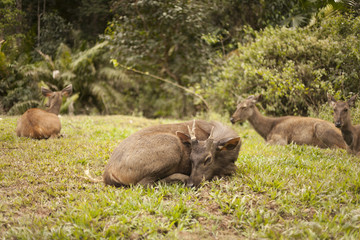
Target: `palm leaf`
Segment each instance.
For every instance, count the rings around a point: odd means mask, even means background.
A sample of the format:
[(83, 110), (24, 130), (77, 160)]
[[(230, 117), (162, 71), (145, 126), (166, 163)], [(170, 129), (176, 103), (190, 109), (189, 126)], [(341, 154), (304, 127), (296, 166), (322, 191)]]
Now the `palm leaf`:
[(108, 67), (104, 67), (99, 70), (98, 76), (102, 79), (106, 79), (118, 82), (125, 83), (132, 83), (132, 81), (125, 72), (119, 69), (112, 68)]
[(77, 69), (81, 68), (81, 66), (86, 65), (93, 59), (93, 57), (101, 53), (102, 48), (107, 45), (107, 42), (105, 40), (104, 42), (96, 44), (95, 46), (85, 51), (79, 53), (74, 56), (71, 65), (70, 65), (72, 70), (74, 71)]
[(69, 106), (75, 102), (79, 97), (79, 93), (75, 93), (77, 94), (74, 94), (70, 97), (67, 98), (65, 103), (63, 103), (60, 109), (60, 112), (67, 112), (69, 108)]
[(17, 115), (22, 114), (27, 110), (31, 108), (38, 107), (40, 104), (40, 102), (35, 100), (29, 100), (27, 101), (21, 102), (14, 105), (8, 112), (9, 115)]
[(108, 114), (113, 112), (112, 110), (116, 109), (123, 108), (127, 109), (126, 103), (123, 99), (123, 97), (118, 91), (114, 90), (112, 86), (105, 82), (98, 82), (100, 83), (95, 83), (91, 85), (90, 89), (92, 94), (102, 103), (105, 109), (105, 114)]
[(60, 72), (60, 78), (64, 80), (64, 82), (68, 83), (68, 84), (72, 82), (72, 80), (76, 77), (76, 73), (75, 75), (72, 71), (66, 71), (64, 72)]
[(55, 64), (56, 68), (64, 70), (70, 68), (70, 67), (72, 60), (72, 52), (70, 48), (66, 45), (62, 43), (61, 43), (58, 48), (56, 54), (55, 60)]
[(52, 74), (52, 72), (46, 65), (42, 64), (38, 65), (40, 64), (34, 65), (36, 64), (29, 64), (19, 68), (19, 71), (25, 75), (23, 76), (29, 77), (37, 81), (39, 81), (42, 79), (47, 78), (51, 78)]

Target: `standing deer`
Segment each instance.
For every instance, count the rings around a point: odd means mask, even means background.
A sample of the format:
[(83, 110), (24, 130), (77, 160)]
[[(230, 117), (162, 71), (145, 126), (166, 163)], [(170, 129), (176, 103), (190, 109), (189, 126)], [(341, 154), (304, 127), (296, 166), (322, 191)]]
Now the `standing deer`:
[(72, 85), (70, 84), (61, 91), (53, 92), (50, 90), (42, 87), (41, 90), (42, 94), (48, 98), (47, 111), (41, 109), (35, 108), (28, 109), (19, 119), (17, 125), (16, 132), (17, 136), (22, 137), (27, 137), (37, 139), (46, 139), (51, 138), (58, 137), (61, 130), (61, 125), (60, 120), (58, 116), (62, 102), (62, 96), (69, 96), (72, 92)]
[(341, 148), (345, 149), (346, 145), (342, 138), (340, 131), (330, 123), (320, 119), (306, 117), (288, 116), (274, 118), (276, 117), (266, 117), (261, 114), (255, 104), (259, 101), (261, 95), (257, 96), (250, 96), (245, 100), (243, 102), (239, 103), (235, 112), (232, 116), (230, 120), (233, 124), (238, 121), (243, 122), (248, 120), (254, 128), (268, 143), (273, 144), (285, 145), (288, 144), (293, 143), (301, 145), (304, 144), (317, 146), (321, 148)]
[(190, 127), (192, 121), (174, 124), (166, 124), (148, 127), (135, 133), (120, 143), (111, 156), (103, 174), (103, 180), (106, 185), (112, 185), (117, 187), (137, 184), (150, 185), (157, 181), (168, 182), (173, 182), (178, 181), (186, 183), (188, 187), (198, 186), (202, 180), (209, 180), (216, 176), (220, 176), (230, 175), (236, 171), (235, 161), (237, 160), (241, 144), (240, 138), (234, 131), (218, 122), (208, 122), (201, 120), (194, 121), (191, 130)]
[(354, 106), (357, 95), (352, 96), (349, 100), (345, 102), (341, 101), (336, 101), (334, 97), (329, 94), (327, 95), (330, 106), (332, 106), (334, 110), (334, 120), (335, 126), (341, 130), (342, 136), (348, 146), (348, 153), (356, 155), (360, 155), (360, 137), (359, 139), (360, 133), (360, 125), (352, 125), (351, 121), (350, 110), (351, 107)]

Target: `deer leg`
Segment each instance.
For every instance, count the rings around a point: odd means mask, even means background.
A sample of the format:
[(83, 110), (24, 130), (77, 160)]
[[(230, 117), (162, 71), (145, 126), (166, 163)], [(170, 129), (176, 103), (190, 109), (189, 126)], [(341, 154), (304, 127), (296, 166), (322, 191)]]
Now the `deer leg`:
[(142, 179), (138, 182), (136, 183), (144, 186), (150, 186), (154, 185), (155, 181), (156, 183), (157, 178), (153, 177), (146, 177)]
[(189, 178), (189, 176), (184, 174), (178, 173), (174, 173), (176, 174), (173, 174), (167, 177), (160, 180), (160, 182), (172, 183), (177, 182), (181, 182), (185, 183)]
[(274, 145), (287, 145), (288, 143), (287, 139), (285, 139), (282, 135), (278, 134), (272, 134), (272, 135), (268, 137), (267, 142), (268, 143)]
[(332, 148), (341, 148), (346, 149), (346, 146), (341, 135), (332, 129), (326, 124), (321, 123), (317, 123), (316, 122), (314, 131), (315, 135), (317, 138), (322, 144), (323, 145), (319, 147), (327, 148), (325, 147)]
[(60, 138), (60, 135), (58, 134), (53, 134), (48, 138), (51, 139)]

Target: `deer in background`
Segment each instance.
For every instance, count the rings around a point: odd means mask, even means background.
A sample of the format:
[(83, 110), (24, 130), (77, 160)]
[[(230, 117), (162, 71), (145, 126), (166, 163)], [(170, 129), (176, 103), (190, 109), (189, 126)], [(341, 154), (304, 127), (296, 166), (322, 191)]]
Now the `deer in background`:
[(197, 186), (204, 180), (209, 180), (216, 176), (223, 176), (230, 175), (236, 171), (235, 161), (236, 161), (240, 150), (241, 142), (240, 138), (232, 129), (217, 122), (208, 122), (201, 120), (172, 124), (165, 124), (149, 127), (141, 130), (133, 134), (120, 143), (111, 156), (105, 168), (103, 176), (103, 180), (106, 185), (110, 185), (118, 187), (137, 184), (150, 185), (157, 181), (168, 182), (183, 182), (189, 187)]
[(329, 94), (327, 95), (330, 106), (334, 109), (334, 122), (335, 126), (341, 130), (342, 136), (348, 146), (348, 153), (356, 155), (360, 155), (360, 138), (359, 140), (360, 132), (360, 125), (352, 125), (351, 120), (350, 112), (350, 108), (354, 106), (357, 95), (352, 96), (349, 100), (345, 102), (341, 101), (336, 101), (334, 97)]
[(274, 144), (284, 145), (292, 143), (303, 145), (303, 144), (317, 146), (321, 148), (341, 148), (345, 149), (346, 145), (341, 135), (341, 132), (332, 124), (326, 121), (319, 119), (307, 117), (290, 116), (276, 117), (267, 117), (262, 115), (256, 106), (256, 103), (261, 99), (261, 95), (257, 96), (250, 96), (245, 100), (239, 103), (235, 112), (232, 116), (230, 120), (233, 124), (238, 121), (243, 122), (248, 120), (253, 127), (265, 140), (267, 143)]
[(28, 109), (19, 119), (17, 125), (16, 132), (17, 136), (22, 137), (27, 137), (37, 139), (45, 139), (57, 137), (59, 136), (61, 129), (61, 125), (60, 120), (58, 116), (62, 102), (62, 97), (71, 95), (72, 91), (72, 85), (70, 84), (61, 91), (53, 92), (50, 90), (42, 87), (41, 90), (42, 94), (48, 98), (47, 110), (35, 108)]

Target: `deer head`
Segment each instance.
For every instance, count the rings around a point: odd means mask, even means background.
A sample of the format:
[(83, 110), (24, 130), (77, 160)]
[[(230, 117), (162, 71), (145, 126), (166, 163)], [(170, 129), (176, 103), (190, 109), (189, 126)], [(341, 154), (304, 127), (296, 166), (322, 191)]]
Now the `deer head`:
[(72, 84), (70, 84), (61, 91), (58, 91), (54, 92), (46, 88), (42, 87), (41, 86), (41, 91), (44, 96), (47, 97), (48, 97), (48, 103), (46, 104), (47, 110), (48, 112), (56, 114), (56, 115), (59, 114), (60, 109), (62, 102), (62, 97), (71, 95), (72, 91)]
[(328, 96), (328, 101), (331, 107), (333, 108), (334, 112), (334, 122), (335, 126), (339, 128), (343, 128), (349, 126), (351, 123), (350, 109), (353, 105), (354, 106), (357, 95), (352, 96), (350, 99), (345, 102), (341, 101), (336, 101), (334, 97), (328, 93), (327, 98)]
[(191, 150), (190, 159), (192, 167), (191, 172), (190, 178), (187, 182), (187, 186), (190, 187), (198, 186), (202, 180), (209, 180), (219, 173), (226, 164), (226, 157), (222, 159), (218, 159), (218, 153), (229, 150), (233, 150), (238, 144), (240, 140), (240, 137), (223, 139), (216, 140), (213, 135), (214, 131), (214, 127), (212, 127), (211, 131), (208, 138), (206, 140), (202, 141), (197, 140), (195, 133), (195, 120), (194, 120), (192, 128), (188, 127), (189, 135), (177, 132), (177, 134), (183, 143), (191, 144)]
[(235, 111), (230, 119), (231, 123), (233, 124), (236, 122), (243, 122), (247, 120), (253, 114), (255, 105), (258, 101), (260, 101), (262, 97), (261, 95), (255, 96), (252, 95), (243, 101), (241, 101), (238, 103), (236, 111)]

